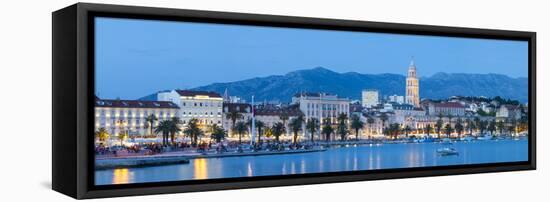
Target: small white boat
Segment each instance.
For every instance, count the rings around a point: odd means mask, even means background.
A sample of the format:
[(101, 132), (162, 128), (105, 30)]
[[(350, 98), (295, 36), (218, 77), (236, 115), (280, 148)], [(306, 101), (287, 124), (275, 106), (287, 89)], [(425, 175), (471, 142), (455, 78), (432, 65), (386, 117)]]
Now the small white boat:
[(485, 134), (485, 135), (477, 137), (478, 140), (492, 140), (493, 138), (493, 136), (489, 134)]
[(459, 155), (459, 152), (454, 149), (455, 148), (446, 147), (444, 148), (437, 149), (437, 153), (442, 156)]

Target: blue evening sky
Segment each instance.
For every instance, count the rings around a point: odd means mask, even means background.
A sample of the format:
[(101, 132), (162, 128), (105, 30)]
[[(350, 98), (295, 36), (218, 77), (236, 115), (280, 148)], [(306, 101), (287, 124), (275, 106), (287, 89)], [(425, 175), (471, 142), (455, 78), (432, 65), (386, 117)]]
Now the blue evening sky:
[(308, 69), (320, 66), (338, 72), (357, 72), (367, 74), (393, 73), (405, 75), (411, 58), (414, 57), (419, 77), (430, 76), (437, 72), (458, 73), (494, 73), (507, 75), (511, 77), (527, 77), (528, 53), (528, 42), (479, 39), (389, 34), (286, 28), (161, 21), (106, 18), (97, 18), (95, 23), (96, 29), (96, 93), (102, 98), (110, 98), (135, 99), (161, 90), (191, 88), (218, 82), (228, 82), (272, 75), (281, 75), (295, 70)]

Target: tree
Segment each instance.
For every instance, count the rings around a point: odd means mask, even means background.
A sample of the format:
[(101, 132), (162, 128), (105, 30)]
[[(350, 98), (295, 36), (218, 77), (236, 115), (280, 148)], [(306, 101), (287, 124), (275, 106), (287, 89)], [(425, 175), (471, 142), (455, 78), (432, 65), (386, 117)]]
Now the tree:
[(446, 134), (449, 139), (450, 137), (450, 136), (453, 131), (453, 129), (450, 123), (449, 123), (447, 124), (446, 124), (444, 129), (445, 133)]
[(388, 119), (388, 115), (385, 113), (381, 113), (379, 119), (380, 117), (380, 119), (382, 122), (382, 128), (385, 128), (385, 124)]
[(232, 110), (227, 113), (226, 114), (226, 119), (231, 120), (232, 126), (231, 136), (234, 136), (233, 132), (233, 128), (235, 128), (236, 121), (243, 118), (243, 116), (242, 114), (235, 110)]
[(405, 132), (405, 137), (408, 138), (408, 134), (412, 131), (411, 127), (408, 125), (406, 125), (403, 129), (404, 134)]
[(484, 132), (487, 128), (488, 124), (488, 121), (480, 121), (478, 126), (480, 133), (480, 134), (484, 134)]
[(470, 137), (471, 136), (473, 132), (474, 128), (475, 129), (474, 123), (471, 119), (467, 118), (469, 119), (466, 119), (466, 128), (469, 132)]
[(102, 127), (98, 129), (99, 130), (95, 132), (95, 135), (98, 140), (104, 142), (102, 141), (106, 141), (109, 137), (109, 134), (107, 130), (104, 128)]
[(337, 134), (339, 134), (341, 138), (341, 141), (344, 141), (348, 133), (348, 128), (346, 122), (348, 119), (347, 115), (345, 113), (341, 113), (337, 118), (338, 123), (337, 126)]
[(242, 142), (241, 139), (243, 135), (247, 133), (248, 131), (248, 127), (246, 123), (242, 122), (237, 122), (233, 129), (235, 131), (238, 133), (238, 138), (239, 146)]
[(329, 118), (325, 118), (323, 122), (322, 133), (323, 134), (325, 135), (325, 139), (327, 142), (330, 141), (330, 137), (334, 130), (331, 125), (330, 120)]
[(479, 117), (475, 117), (474, 120), (474, 126), (473, 124), (474, 130), (478, 130), (479, 131), (481, 127), (481, 119)]
[(198, 142), (198, 138), (204, 135), (204, 133), (199, 127), (198, 119), (194, 118), (193, 118), (189, 120), (189, 121), (186, 128), (183, 132), (191, 139), (191, 144), (194, 146), (196, 146)]
[(496, 132), (496, 121), (494, 120), (492, 121), (491, 121), (487, 127), (487, 129), (490, 133), (493, 137), (495, 130)]
[(176, 143), (175, 142), (175, 137), (176, 133), (180, 132), (181, 130), (179, 126), (181, 124), (181, 120), (177, 117), (173, 117), (170, 121), (171, 122), (170, 131), (170, 136), (172, 144)]
[(438, 139), (442, 138), (441, 137), (441, 131), (443, 127), (443, 122), (441, 118), (439, 118), (436, 123), (435, 126), (436, 133), (438, 134)]
[(393, 139), (397, 139), (398, 136), (401, 132), (401, 128), (399, 124), (397, 123), (393, 123), (395, 124), (390, 124), (390, 133), (393, 137)]
[(499, 121), (497, 122), (496, 123), (496, 128), (498, 129), (499, 133), (499, 135), (502, 135), (504, 128), (505, 130), (505, 125), (503, 121)]
[(172, 124), (170, 120), (164, 120), (159, 123), (157, 127), (155, 127), (155, 133), (162, 133), (162, 143), (165, 147), (167, 145), (168, 141), (168, 137), (171, 130)]
[(510, 132), (510, 136), (514, 136), (516, 134), (517, 124), (518, 124), (516, 119), (513, 119), (513, 118), (509, 121), (508, 126), (508, 131)]
[(367, 119), (367, 124), (368, 122), (369, 128), (368, 139), (371, 139), (371, 131), (372, 133), (371, 128), (372, 124), (375, 122), (374, 118), (373, 118), (369, 116)]
[(284, 124), (281, 122), (276, 122), (272, 127), (272, 132), (275, 137), (276, 141), (279, 142), (280, 142), (280, 136), (285, 133), (286, 129)]
[(120, 141), (121, 147), (123, 144), (123, 142), (126, 138), (127, 140), (128, 135), (127, 132), (122, 132), (120, 133), (119, 133), (117, 137)]
[(464, 131), (464, 127), (462, 123), (462, 120), (459, 118), (457, 118), (455, 126), (455, 131), (457, 132), (458, 136), (458, 138), (461, 138), (462, 132)]
[(319, 124), (317, 119), (315, 118), (309, 118), (306, 124), (306, 129), (310, 132), (311, 136), (311, 141), (313, 144), (314, 140), (314, 137), (316, 132), (319, 127)]
[(286, 136), (287, 132), (287, 122), (289, 119), (289, 115), (287, 113), (283, 112), (279, 115), (279, 119), (283, 122), (282, 123), (285, 129), (284, 133)]
[(293, 142), (296, 146), (297, 142), (298, 134), (302, 129), (302, 127), (304, 120), (304, 119), (302, 115), (300, 115), (295, 118), (291, 119), (290, 123), (290, 128), (292, 131), (294, 135), (293, 138)]
[(433, 129), (431, 125), (429, 124), (427, 124), (424, 129), (424, 131), (427, 135), (427, 137), (430, 137), (430, 133)]
[(449, 125), (452, 121), (453, 115), (450, 113), (447, 114), (448, 121)]
[(217, 142), (215, 143), (220, 143), (224, 138), (225, 140), (226, 132), (222, 127), (221, 127), (216, 124), (213, 124), (210, 128), (211, 133), (211, 137), (209, 137)]
[(353, 115), (351, 118), (351, 129), (352, 127), (355, 131), (356, 139), (357, 142), (359, 139), (359, 130), (360, 130), (364, 127), (365, 123), (362, 121), (358, 115)]
[(258, 144), (259, 144), (263, 143), (261, 141), (261, 137), (263, 134), (263, 130), (265, 126), (265, 123), (259, 120), (255, 120), (255, 126), (258, 132)]
[(149, 126), (150, 132), (149, 136), (150, 135), (152, 136), (153, 134), (154, 122), (158, 120), (158, 118), (153, 114), (151, 114), (145, 118), (145, 120), (148, 124)]

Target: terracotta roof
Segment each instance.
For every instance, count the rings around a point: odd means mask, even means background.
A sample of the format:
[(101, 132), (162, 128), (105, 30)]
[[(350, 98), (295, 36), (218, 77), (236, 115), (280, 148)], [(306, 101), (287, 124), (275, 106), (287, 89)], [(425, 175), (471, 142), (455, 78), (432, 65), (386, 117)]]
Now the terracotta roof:
[(215, 92), (207, 91), (202, 91), (184, 90), (176, 90), (177, 93), (181, 96), (199, 96), (199, 95), (212, 97), (217, 98), (221, 98), (223, 97), (219, 94)]
[(113, 100), (99, 99), (95, 101), (95, 106), (98, 107), (103, 107), (124, 108), (171, 108), (176, 109), (180, 108), (174, 103), (169, 101), (152, 101), (130, 100)]
[(455, 102), (444, 102), (442, 103), (435, 103), (434, 105), (435, 107), (444, 108), (464, 108), (464, 107), (461, 103)]
[[(227, 112), (230, 112), (237, 111), (240, 113), (251, 113), (251, 105), (246, 103), (229, 103), (225, 102), (224, 104), (223, 102), (223, 107), (224, 113)], [(227, 108), (227, 111), (226, 110)]]

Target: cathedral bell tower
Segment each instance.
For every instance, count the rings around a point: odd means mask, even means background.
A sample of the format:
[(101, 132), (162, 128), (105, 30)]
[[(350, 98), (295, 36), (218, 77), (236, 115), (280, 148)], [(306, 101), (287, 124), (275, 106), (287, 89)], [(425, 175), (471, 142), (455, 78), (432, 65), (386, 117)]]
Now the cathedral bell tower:
[(408, 72), (406, 82), (406, 98), (405, 102), (414, 106), (415, 107), (420, 107), (419, 90), (419, 82), (416, 75), (416, 67), (413, 59), (410, 63), (408, 70)]

